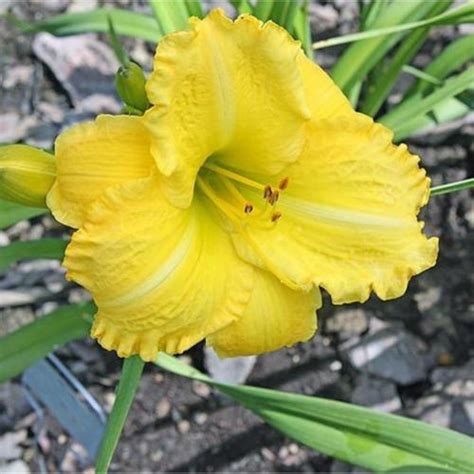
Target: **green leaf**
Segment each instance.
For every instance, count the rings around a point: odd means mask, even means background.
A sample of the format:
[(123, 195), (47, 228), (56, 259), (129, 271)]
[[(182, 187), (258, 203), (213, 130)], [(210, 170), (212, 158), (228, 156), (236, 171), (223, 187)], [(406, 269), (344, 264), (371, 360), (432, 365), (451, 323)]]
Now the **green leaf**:
[[(357, 41), (348, 47), (332, 69), (331, 76), (347, 95), (356, 83), (364, 79), (371, 70), (385, 58), (388, 52), (404, 35), (403, 31), (389, 36), (376, 37), (388, 30), (402, 28), (411, 20), (418, 20), (424, 17), (432, 8), (432, 4), (423, 0), (414, 0), (407, 2), (403, 0), (394, 0), (384, 8), (370, 26), (370, 30), (327, 40), (329, 46), (335, 42), (341, 44), (347, 41)], [(324, 46), (323, 42), (319, 42), (315, 45)], [(371, 38), (375, 31), (376, 36)]]
[(84, 337), (89, 334), (92, 316), (95, 312), (95, 306), (91, 303), (82, 303), (62, 307), (49, 314), (38, 319), (7, 335), (0, 339), (0, 383), (19, 374), (25, 369), (36, 361), (44, 357), (57, 347), (65, 344), (70, 341)]
[(474, 22), (474, 3), (470, 3), (462, 5), (447, 12), (429, 19), (403, 24), (399, 24), (395, 26), (370, 30), (353, 34), (343, 35), (333, 38), (316, 42), (313, 45), (313, 49), (321, 49), (338, 45), (346, 44), (389, 35), (427, 26), (442, 25), (450, 25), (464, 23), (470, 23)]
[(379, 121), (394, 131), (396, 141), (419, 130), (419, 117), (425, 115), (434, 110), (436, 106), (442, 103), (447, 99), (450, 99), (463, 92), (473, 87), (474, 81), (474, 66), (472, 66), (460, 74), (447, 80), (444, 85), (438, 88), (430, 94), (424, 97), (414, 96), (404, 101), (394, 108), (387, 114), (380, 118)]
[[(419, 28), (410, 33), (402, 42), (391, 59), (381, 69), (380, 74), (374, 74), (373, 80), (369, 81), (366, 96), (359, 111), (371, 116), (375, 116), (390, 93), (403, 67), (411, 61), (422, 47), (427, 37), (431, 27), (428, 26), (423, 28)], [(439, 0), (428, 4), (433, 5), (427, 16), (433, 17), (445, 11), (452, 4), (452, 0)]]
[(309, 13), (308, 8), (309, 4), (308, 0), (303, 2), (303, 5), (296, 10), (295, 16), (293, 24), (295, 38), (301, 41), (304, 50), (307, 56), (311, 59), (313, 59), (313, 57), (310, 21), (309, 20)]
[(157, 42), (163, 34), (163, 32), (155, 20), (155, 19), (149, 16), (130, 11), (112, 8), (100, 8), (93, 11), (62, 14), (33, 23), (28, 23), (18, 19), (11, 15), (6, 17), (25, 33), (33, 33), (45, 31), (58, 36), (72, 35), (90, 32), (100, 32), (107, 33), (109, 30), (108, 17), (112, 19), (117, 34), (143, 39), (153, 42)]
[(68, 241), (60, 239), (50, 238), (41, 239), (32, 241), (20, 241), (14, 242), (6, 246), (0, 247), (0, 273), (14, 263), (24, 259), (56, 259), (61, 260), (64, 256), (64, 252)]
[(124, 360), (121, 377), (116, 392), (116, 398), (107, 422), (104, 435), (96, 459), (96, 471), (98, 474), (107, 473), (111, 461), (116, 448), (129, 411), (134, 399), (135, 394), (139, 384), (144, 365), (143, 360), (138, 356), (133, 356)]
[(168, 0), (150, 0), (149, 2), (156, 19), (161, 27), (162, 31), (166, 34), (186, 29), (189, 16), (187, 5), (184, 0), (174, 0), (171, 2)]
[(42, 215), (48, 212), (45, 208), (36, 208), (26, 207), (12, 202), (0, 200), (0, 230), (11, 226), (23, 220)]
[(234, 7), (237, 11), (239, 15), (244, 14), (250, 13), (251, 15), (253, 12), (253, 8), (251, 4), (250, 4), (248, 0), (231, 0), (231, 2)]
[(468, 437), (456, 432), (417, 421), (337, 401), (247, 386), (232, 385), (216, 382), (193, 368), (168, 355), (160, 353), (156, 362), (158, 366), (168, 371), (209, 384), (261, 416), (270, 424), (287, 435), (321, 452), (366, 468), (381, 471), (415, 465), (430, 466), (434, 468), (470, 472), (474, 471), (474, 459), (472, 455), (474, 441)]
[(111, 45), (116, 57), (120, 64), (124, 66), (129, 66), (130, 60), (127, 54), (119, 40), (118, 40), (112, 18), (109, 14), (108, 18), (109, 32), (109, 36)]
[(185, 2), (189, 17), (190, 16), (194, 16), (200, 18), (202, 18), (204, 14), (203, 13), (203, 9), (202, 4), (200, 0), (185, 0)]
[(474, 187), (474, 178), (470, 178), (468, 179), (459, 181), (445, 184), (437, 186), (431, 188), (431, 196), (441, 195), (454, 192), (465, 190)]
[(257, 1), (254, 8), (254, 15), (259, 19), (262, 21), (267, 21), (270, 17), (271, 12), (276, 2), (276, 0), (257, 0)]
[[(439, 81), (445, 78), (462, 66), (470, 61), (474, 60), (474, 35), (468, 35), (458, 39), (451, 43), (439, 53), (431, 63), (427, 66), (423, 72), (432, 77), (436, 77)], [(420, 80), (405, 94), (404, 99), (416, 94), (421, 94), (429, 91), (431, 87), (429, 81), (425, 82), (426, 78), (420, 77)]]

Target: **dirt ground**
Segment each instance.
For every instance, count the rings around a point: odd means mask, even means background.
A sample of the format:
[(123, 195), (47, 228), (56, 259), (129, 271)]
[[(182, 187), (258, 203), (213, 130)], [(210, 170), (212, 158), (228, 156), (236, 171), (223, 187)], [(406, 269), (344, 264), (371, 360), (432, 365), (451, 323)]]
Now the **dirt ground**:
[[(474, 435), (474, 237), (474, 206), (471, 192), (434, 197), (422, 214), (428, 234), (441, 237), (441, 247), (438, 266), (413, 280), (405, 297), (383, 303), (374, 298), (364, 305), (332, 306), (326, 296), (324, 308), (319, 312), (320, 329), (313, 341), (259, 357), (247, 378), (249, 384), (344, 400), (420, 419)], [(299, 445), (271, 429), (255, 416), (202, 385), (147, 367), (111, 469), (119, 472), (363, 472)], [(87, 46), (89, 53), (80, 65), (67, 63), (72, 54), (50, 39), (24, 35), (0, 18), (0, 143), (23, 142), (50, 148), (56, 134), (66, 126), (91, 118), (99, 112), (116, 112), (118, 105), (110, 83), (116, 63), (102, 35), (76, 39), (68, 48)], [(19, 378), (0, 387), (0, 472), (93, 472), (85, 450), (48, 413), (43, 427), (38, 434), (38, 415), (25, 398)], [(57, 262), (41, 261), (19, 263), (0, 277), (0, 335), (55, 309), (60, 304), (88, 299), (85, 292), (64, 280), (64, 272)], [(474, 176), (474, 120), (470, 116), (457, 125), (409, 140), (410, 149), (420, 155), (434, 185)], [(115, 356), (100, 349), (92, 340), (78, 341), (56, 351), (56, 355), (108, 411), (111, 406), (121, 364)], [(319, 39), (353, 31), (357, 20), (355, 2), (341, 0), (311, 5), (313, 32)], [(99, 1), (71, 0), (25, 1), (0, 0), (0, 9), (8, 9), (27, 21), (66, 11), (77, 11), (104, 3)], [(0, 244), (48, 236), (64, 236), (69, 232), (47, 216), (20, 223), (0, 233)], [(447, 43), (464, 32), (450, 27), (436, 29), (414, 63), (421, 67)], [(150, 68), (153, 46), (140, 41), (126, 40), (126, 47), (133, 57), (146, 68)], [(201, 345), (183, 356), (201, 370), (210, 368)], [(331, 49), (320, 53), (317, 59), (323, 67), (330, 67), (341, 50)], [(143, 1), (120, 0), (113, 4), (148, 11)], [(53, 56), (48, 48), (58, 48)]]

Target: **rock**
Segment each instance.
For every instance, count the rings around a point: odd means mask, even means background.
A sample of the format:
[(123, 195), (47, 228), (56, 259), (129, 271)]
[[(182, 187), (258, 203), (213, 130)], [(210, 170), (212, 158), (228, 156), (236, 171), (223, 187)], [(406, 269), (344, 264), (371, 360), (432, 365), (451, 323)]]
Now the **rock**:
[(336, 311), (334, 315), (327, 320), (326, 325), (326, 331), (329, 333), (336, 333), (339, 340), (343, 341), (355, 336), (358, 336), (365, 332), (368, 328), (368, 319), (364, 311), (360, 309), (347, 309)]
[(206, 347), (204, 350), (204, 362), (205, 366), (212, 378), (225, 383), (232, 383), (237, 384), (245, 382), (256, 362), (256, 356), (230, 358), (226, 359), (220, 359), (212, 348)]
[(43, 298), (48, 295), (47, 291), (41, 288), (32, 288), (27, 291), (19, 290), (21, 291), (4, 290), (0, 290), (0, 308), (3, 308), (11, 306), (19, 306), (33, 303)]
[(429, 370), (435, 363), (434, 357), (427, 353), (427, 348), (422, 341), (403, 329), (394, 327), (387, 327), (363, 337), (360, 341), (343, 348), (343, 355), (354, 368), (367, 373), (390, 380), (401, 385), (407, 385), (424, 380)]
[(22, 455), (22, 449), (20, 445), (22, 443), (26, 440), (27, 436), (27, 430), (21, 430), (16, 432), (9, 432), (0, 437), (0, 460), (12, 460), (16, 459)]
[(118, 62), (112, 51), (106, 44), (99, 42), (93, 34), (77, 35), (71, 37), (59, 38), (47, 33), (39, 33), (33, 43), (33, 50), (37, 57), (47, 65), (67, 92), (73, 104), (77, 110), (97, 113), (104, 112), (118, 113), (120, 109), (120, 103), (116, 97), (113, 82), (118, 66)]
[(0, 473), (5, 474), (30, 474), (30, 471), (31, 473), (29, 466), (22, 460), (18, 459), (8, 464), (0, 464)]
[(374, 409), (386, 412), (394, 412), (400, 410), (402, 406), (401, 401), (396, 389), (396, 385), (387, 381), (362, 375), (357, 378), (354, 390), (351, 397), (352, 402), (360, 405), (370, 407)]
[(462, 367), (444, 368), (439, 368), (434, 370), (431, 376), (431, 380), (434, 384), (432, 390), (426, 395), (415, 402), (408, 410), (409, 415), (430, 423), (450, 428), (468, 435), (474, 436), (474, 358)]

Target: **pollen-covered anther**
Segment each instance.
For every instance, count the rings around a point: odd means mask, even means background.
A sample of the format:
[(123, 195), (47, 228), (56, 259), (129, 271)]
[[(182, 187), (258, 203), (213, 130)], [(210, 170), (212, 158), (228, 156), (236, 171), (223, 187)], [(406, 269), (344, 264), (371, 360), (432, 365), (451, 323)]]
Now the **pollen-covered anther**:
[(289, 182), (289, 177), (284, 177), (280, 182), (278, 188), (279, 186), (280, 191), (284, 191), (288, 186)]
[(264, 189), (263, 196), (264, 199), (268, 201), (270, 197), (273, 193), (272, 187), (270, 185), (266, 185)]
[(279, 191), (277, 190), (273, 190), (271, 194), (268, 199), (268, 202), (273, 206), (278, 201), (279, 197)]
[(244, 207), (244, 210), (245, 214), (249, 214), (253, 211), (254, 207), (251, 203), (246, 203)]
[(283, 215), (279, 212), (276, 212), (272, 214), (271, 221), (273, 222), (277, 222), (282, 216)]

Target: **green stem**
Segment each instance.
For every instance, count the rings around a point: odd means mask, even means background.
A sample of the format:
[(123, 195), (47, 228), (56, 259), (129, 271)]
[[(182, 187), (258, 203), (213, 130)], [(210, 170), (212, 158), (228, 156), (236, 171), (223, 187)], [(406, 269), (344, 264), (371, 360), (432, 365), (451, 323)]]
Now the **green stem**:
[(135, 394), (139, 384), (144, 365), (144, 361), (138, 356), (133, 356), (124, 360), (121, 377), (116, 392), (116, 399), (108, 419), (103, 438), (96, 459), (96, 474), (106, 474), (116, 448), (130, 408), (133, 402)]
[(431, 196), (440, 195), (472, 188), (474, 187), (474, 178), (470, 178), (465, 180), (445, 184), (437, 186), (431, 188)]

